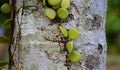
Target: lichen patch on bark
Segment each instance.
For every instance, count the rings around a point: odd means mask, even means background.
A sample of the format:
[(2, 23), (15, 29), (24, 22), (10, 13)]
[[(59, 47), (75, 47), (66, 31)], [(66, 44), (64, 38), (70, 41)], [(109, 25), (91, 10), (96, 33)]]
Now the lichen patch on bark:
[(92, 55), (88, 55), (86, 61), (86, 67), (90, 70), (97, 70), (99, 66), (100, 62), (99, 61), (99, 57), (96, 57)]

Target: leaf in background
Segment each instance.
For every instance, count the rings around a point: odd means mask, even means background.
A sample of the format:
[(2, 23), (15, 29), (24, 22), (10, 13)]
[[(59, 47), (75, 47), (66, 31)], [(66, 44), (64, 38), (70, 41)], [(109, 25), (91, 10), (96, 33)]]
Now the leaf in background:
[(120, 5), (120, 0), (108, 0), (108, 6), (113, 7), (119, 7)]
[(115, 11), (113, 12), (109, 12), (107, 16), (107, 18), (106, 31), (107, 33), (120, 32), (120, 22), (119, 24), (120, 20), (118, 15), (120, 14)]
[(118, 48), (120, 52), (120, 33), (119, 33), (115, 40), (115, 44), (119, 47)]
[(8, 39), (4, 36), (0, 36), (0, 43), (8, 43)]
[(13, 19), (7, 19), (4, 23), (4, 25), (9, 25), (9, 22), (13, 21), (11, 20)]
[(0, 67), (2, 67), (8, 64), (8, 62), (6, 61), (0, 61)]
[(8, 19), (8, 15), (0, 13), (0, 25), (4, 23), (4, 21)]

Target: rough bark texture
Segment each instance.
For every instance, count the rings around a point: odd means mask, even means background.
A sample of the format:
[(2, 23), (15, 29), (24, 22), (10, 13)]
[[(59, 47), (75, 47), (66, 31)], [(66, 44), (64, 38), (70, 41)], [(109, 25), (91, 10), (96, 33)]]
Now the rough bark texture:
[[(44, 16), (44, 9), (45, 9), (42, 4), (42, 0), (36, 1), (38, 0), (16, 0), (16, 8), (17, 12), (15, 14), (15, 23), (14, 36), (13, 34), (14, 40), (12, 45), (11, 43), (11, 50), (10, 48), (11, 56), (11, 57), (10, 70), (77, 70), (78, 67), (82, 67), (82, 70), (106, 70), (106, 52), (107, 44), (106, 46), (105, 28), (106, 10), (107, 4), (106, 0), (71, 0), (71, 6), (69, 9), (69, 17), (65, 20), (61, 20), (57, 19), (53, 20), (50, 20)], [(75, 40), (74, 41), (74, 50), (78, 51), (82, 56), (80, 62), (76, 63), (68, 63), (66, 58), (68, 54), (65, 48), (66, 39), (63, 36), (58, 28), (59, 25), (64, 25), (67, 29), (71, 28), (75, 28), (79, 30), (80, 34), (79, 38)]]

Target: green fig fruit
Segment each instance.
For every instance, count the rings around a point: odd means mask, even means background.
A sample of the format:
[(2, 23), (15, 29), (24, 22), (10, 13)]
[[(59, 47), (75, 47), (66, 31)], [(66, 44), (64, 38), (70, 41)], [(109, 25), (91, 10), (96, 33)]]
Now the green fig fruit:
[(69, 56), (68, 59), (72, 62), (79, 62), (81, 58), (81, 54), (80, 53), (76, 51), (72, 51)]
[(61, 4), (59, 4), (51, 7), (54, 9), (57, 9), (61, 7)]
[(73, 49), (73, 41), (68, 42), (66, 44), (66, 48), (69, 53), (71, 53)]
[(46, 16), (50, 19), (54, 19), (56, 15), (56, 13), (52, 8), (48, 8), (46, 9), (45, 10), (45, 16)]
[(48, 0), (48, 3), (52, 6), (53, 6), (57, 5), (61, 3), (61, 0)]
[(70, 28), (68, 32), (69, 34), (69, 38), (75, 40), (73, 39), (77, 39), (79, 36), (79, 31), (78, 30), (74, 28)]
[(62, 0), (61, 5), (62, 8), (66, 8), (66, 9), (70, 7), (70, 0)]
[(62, 26), (59, 26), (59, 28), (65, 38), (66, 37), (68, 36), (68, 31), (66, 30), (67, 29)]
[(68, 12), (65, 8), (59, 8), (57, 11), (57, 16), (61, 19), (66, 19), (67, 18), (69, 13)]

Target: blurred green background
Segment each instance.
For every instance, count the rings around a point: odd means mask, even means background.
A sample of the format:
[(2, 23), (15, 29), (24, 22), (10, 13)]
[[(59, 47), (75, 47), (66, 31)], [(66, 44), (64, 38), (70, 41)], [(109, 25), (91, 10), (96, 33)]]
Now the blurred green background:
[[(107, 56), (107, 70), (120, 70), (120, 0), (108, 0), (108, 5), (106, 23), (106, 34), (108, 47)], [(7, 14), (2, 14), (0, 11), (0, 35), (4, 35), (8, 37), (9, 31), (9, 26), (4, 26), (3, 24), (5, 20), (9, 18), (9, 15)], [(0, 44), (0, 61), (8, 61), (8, 56), (7, 52), (8, 54), (7, 50), (8, 48), (7, 45), (9, 44)], [(0, 0), (1, 2), (0, 1), (0, 6), (4, 3), (8, 2), (8, 0)]]
[(107, 17), (106, 32), (107, 37), (108, 49), (108, 54), (119, 54), (120, 52), (120, 0), (109, 0), (108, 3)]
[(106, 24), (106, 34), (108, 47), (107, 56), (107, 70), (120, 70), (120, 0), (108, 0), (108, 6), (107, 13), (107, 17), (106, 21), (107, 19)]

